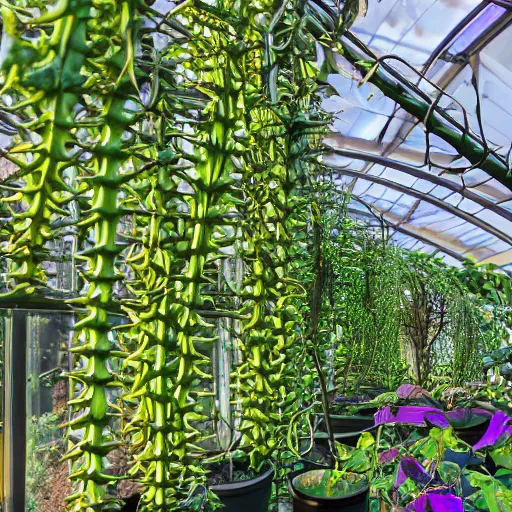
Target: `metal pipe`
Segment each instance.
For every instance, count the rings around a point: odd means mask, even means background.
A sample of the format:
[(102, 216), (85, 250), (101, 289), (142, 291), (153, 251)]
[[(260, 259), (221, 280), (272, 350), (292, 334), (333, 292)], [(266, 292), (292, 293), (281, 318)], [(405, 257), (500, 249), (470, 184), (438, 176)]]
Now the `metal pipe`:
[(11, 311), (5, 321), (6, 326), (5, 333), (4, 402), (3, 465), (4, 481), (4, 512), (23, 512), (25, 508), (26, 458), (26, 421), (26, 369), (27, 341), (26, 314), (19, 311)]
[[(386, 157), (365, 152), (360, 152), (356, 150), (344, 149), (336, 149), (332, 151), (337, 155), (349, 158), (352, 158), (385, 166), (429, 182), (446, 188), (458, 193), (486, 209), (499, 215), (507, 220), (512, 221), (512, 211), (502, 207), (488, 199), (474, 192), (460, 184), (425, 171), (415, 167)], [(324, 162), (329, 166), (329, 162), (324, 158)]]
[(362, 211), (349, 206), (347, 209), (351, 213), (367, 217), (373, 217), (380, 221), (383, 221), (393, 230), (404, 234), (427, 245), (434, 247), (440, 251), (462, 262), (466, 259), (456, 252), (434, 241), (430, 240), (425, 237), (392, 222), (385, 218), (385, 214), (381, 213), (378, 215), (372, 211), (372, 207), (365, 205), (369, 209), (369, 213), (362, 212)]
[[(447, 142), (474, 165), (483, 170), (508, 188), (512, 188), (512, 181), (509, 175), (508, 166), (502, 157), (487, 148), (484, 142), (475, 133), (470, 133), (457, 121), (437, 105), (432, 108), (433, 100), (391, 66), (384, 62), (369, 76), (368, 81), (376, 86), (388, 97), (400, 105), (404, 110), (418, 119), (424, 121), (427, 129)], [(344, 56), (352, 65), (367, 77), (368, 70), (360, 64), (364, 61), (377, 60), (371, 51), (352, 34), (347, 34), (347, 39), (355, 46), (359, 48), (359, 52), (349, 45), (344, 46)], [(386, 73), (392, 76), (395, 81), (389, 78)]]
[(340, 174), (344, 174), (385, 186), (402, 193), (420, 199), (448, 212), (470, 223), (494, 236), (512, 246), (512, 237), (509, 236), (490, 224), (461, 210), (456, 208), (440, 199), (428, 195), (378, 176), (370, 175), (358, 171), (331, 166), (332, 169), (338, 170)]

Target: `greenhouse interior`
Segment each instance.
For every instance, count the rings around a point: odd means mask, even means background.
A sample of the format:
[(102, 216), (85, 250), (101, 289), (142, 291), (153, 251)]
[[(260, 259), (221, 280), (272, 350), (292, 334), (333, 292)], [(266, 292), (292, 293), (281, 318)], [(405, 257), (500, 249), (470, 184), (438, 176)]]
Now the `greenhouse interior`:
[(0, 0), (0, 512), (512, 512), (512, 0)]

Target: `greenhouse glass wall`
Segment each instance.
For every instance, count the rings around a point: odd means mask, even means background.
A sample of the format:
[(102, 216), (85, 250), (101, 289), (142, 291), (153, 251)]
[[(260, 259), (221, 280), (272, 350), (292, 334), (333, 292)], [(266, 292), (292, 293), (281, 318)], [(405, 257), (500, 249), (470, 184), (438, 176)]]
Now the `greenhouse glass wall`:
[(512, 0), (473, 0), (1, 0), (0, 17), (0, 512), (509, 512), (512, 505)]

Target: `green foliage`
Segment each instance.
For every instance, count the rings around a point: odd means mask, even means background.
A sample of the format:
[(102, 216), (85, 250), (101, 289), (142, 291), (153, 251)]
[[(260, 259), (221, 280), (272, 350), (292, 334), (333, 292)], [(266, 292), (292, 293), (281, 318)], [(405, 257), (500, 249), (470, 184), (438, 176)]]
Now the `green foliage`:
[[(298, 324), (298, 305), (303, 294), (299, 281), (295, 276), (300, 271), (295, 260), (299, 252), (296, 244), (304, 234), (304, 209), (306, 202), (300, 195), (301, 182), (318, 167), (314, 157), (319, 153), (318, 137), (325, 129), (326, 117), (320, 112), (316, 78), (318, 71), (315, 64), (316, 54), (313, 40), (302, 24), (294, 4), (290, 3), (276, 13), (269, 26), (276, 33), (271, 44), (266, 42), (267, 59), (262, 67), (266, 81), (267, 97), (247, 89), (247, 130), (253, 141), (244, 159), (244, 175), (243, 190), (247, 203), (239, 208), (242, 215), (240, 251), (245, 267), (241, 336), (242, 364), (237, 370), (242, 400), (244, 442), (249, 444), (251, 464), (258, 467), (281, 448), (290, 416), (303, 398), (297, 388), (297, 363), (300, 359), (297, 330)], [(265, 29), (255, 27), (261, 41), (266, 41)], [(263, 62), (262, 47), (255, 55)], [(289, 52), (287, 45), (295, 49)], [(253, 76), (256, 85), (259, 79)]]
[[(385, 232), (372, 232), (363, 224), (332, 211), (326, 217), (331, 235), (325, 242), (325, 254), (328, 268), (327, 277), (329, 317), (325, 314), (324, 345), (326, 351), (335, 351), (336, 387), (344, 394), (364, 394), (360, 386), (380, 386), (393, 390), (407, 379), (429, 386), (444, 383), (454, 386), (463, 386), (466, 382), (479, 379), (482, 375), (481, 356), (491, 348), (496, 348), (502, 336), (506, 334), (501, 326), (503, 321), (494, 306), (489, 314), (489, 300), (475, 293), (474, 286), (468, 287), (467, 273), (471, 267), (462, 272), (446, 265), (440, 259), (419, 253), (409, 253), (388, 245)], [(507, 282), (501, 275), (498, 280), (502, 288), (506, 288)]]
[(406, 370), (405, 357), (401, 344), (402, 315), (401, 308), (401, 269), (403, 265), (403, 258), (401, 253), (381, 239), (379, 235), (374, 238), (364, 226), (345, 216), (341, 221), (333, 225), (330, 231), (336, 233), (327, 240), (327, 255), (331, 269), (329, 288), (333, 322), (340, 327), (341, 335), (337, 343), (335, 365), (337, 369), (336, 382), (341, 392), (351, 390), (357, 393), (361, 385), (371, 382), (393, 390), (403, 381)]
[(487, 375), (487, 384), (482, 393), (484, 399), (490, 400), (493, 405), (509, 414), (512, 414), (512, 350), (509, 330), (512, 325), (511, 307), (512, 291), (512, 282), (509, 276), (499, 270), (493, 265), (477, 266), (468, 262), (459, 273), (459, 277), (477, 298), (481, 304), (482, 314), (482, 328), (486, 341), (485, 353), (483, 360), (483, 368)]
[[(208, 348), (218, 340), (212, 318), (219, 316), (212, 290), (218, 263), (235, 246), (244, 259), (246, 272), (242, 302), (241, 349), (245, 359), (238, 371), (238, 392), (242, 398), (243, 446), (256, 469), (280, 447), (276, 441), (295, 405), (297, 305), (302, 292), (292, 269), (297, 251), (292, 238), (306, 226), (298, 213), (297, 189), (306, 174), (317, 167), (318, 146), (326, 121), (319, 109), (315, 43), (293, 1), (276, 8), (273, 3), (185, 3), (165, 15), (136, 0), (64, 0), (52, 9), (39, 2), (4, 8), (4, 36), (9, 42), (3, 65), (3, 92), (11, 95), (16, 134), (9, 156), (19, 171), (13, 179), (12, 195), (1, 203), (15, 222), (1, 234), (11, 240), (6, 252), (9, 259), (10, 294), (47, 293), (44, 265), (52, 245), (70, 228), (76, 236), (83, 292), (72, 304), (84, 308), (75, 327), (75, 370), (70, 374), (74, 388), (68, 457), (73, 463), (74, 494), (70, 498), (70, 510), (113, 510), (119, 507), (111, 492), (116, 479), (105, 472), (105, 457), (116, 444), (112, 430), (118, 385), (124, 387), (123, 410), (135, 411), (123, 429), (134, 449), (133, 475), (146, 486), (141, 506), (147, 511), (173, 507), (186, 496), (191, 483), (203, 482), (203, 471), (192, 454), (203, 437), (196, 424), (205, 419), (200, 401), (210, 393), (196, 390), (210, 379)], [(120, 347), (116, 346), (110, 315), (122, 309), (129, 322), (121, 327)], [(345, 18), (339, 10), (333, 32), (353, 21), (352, 4), (347, 3)], [(156, 45), (153, 30), (140, 29), (143, 22), (157, 25), (161, 39)], [(309, 7), (305, 19), (311, 24), (319, 14)], [(335, 38), (326, 33), (321, 44), (326, 50)]]
[[(166, 14), (139, 0), (62, 0), (55, 5), (37, 0), (2, 4), (3, 35), (2, 91), (13, 136), (8, 156), (16, 172), (2, 184), (1, 216), (12, 220), (1, 224), (2, 270), (8, 270), (8, 284), (0, 300), (44, 298), (49, 291), (47, 267), (55, 247), (71, 234), (74, 238), (82, 290), (68, 305), (78, 308), (73, 353), (72, 385), (67, 460), (71, 460), (73, 488), (68, 510), (94, 512), (121, 508), (114, 494), (117, 479), (107, 469), (107, 456), (123, 435), (133, 450), (131, 476), (143, 484), (141, 510), (148, 512), (216, 507), (215, 497), (193, 493), (205, 485), (206, 461), (204, 425), (213, 393), (211, 349), (218, 341), (218, 318), (234, 318), (241, 330), (233, 334), (241, 360), (231, 376), (232, 398), (242, 436), (236, 455), (246, 456), (254, 473), (271, 460), (285, 461), (294, 455), (285, 449), (286, 433), (298, 408), (316, 404), (312, 368), (317, 367), (325, 410), (327, 384), (358, 390), (369, 381), (393, 389), (405, 379), (404, 325), (425, 306), (450, 303), (445, 313), (453, 320), (441, 338), (429, 326), (417, 379), (426, 382), (440, 363), (433, 355), (436, 339), (452, 339), (453, 383), (477, 376), (481, 329), (491, 341), (502, 333), (491, 320), (483, 327), (467, 288), (482, 302), (504, 305), (510, 296), (510, 283), (498, 274), (455, 273), (434, 259), (404, 254), (347, 217), (326, 183), (327, 170), (320, 164), (321, 142), (330, 118), (320, 109), (320, 94), (328, 89), (323, 81), (335, 65), (333, 51), (341, 51), (339, 37), (366, 8), (366, 0), (353, 0), (330, 6), (305, 2), (183, 2)], [(243, 261), (244, 279), (232, 300), (218, 295), (217, 283), (220, 261), (235, 256)], [(350, 460), (350, 471), (367, 471), (372, 444), (366, 435), (359, 454), (338, 452), (339, 461)], [(121, 326), (113, 327), (113, 313), (125, 315)], [(43, 467), (36, 466), (33, 479), (42, 476)], [(332, 382), (325, 383), (326, 366)]]
[[(127, 150), (126, 130), (135, 118), (135, 112), (128, 106), (136, 91), (133, 72), (134, 42), (139, 21), (136, 1), (77, 0), (72, 2), (62, 1), (54, 10), (46, 10), (44, 2), (31, 2), (27, 11), (4, 6), (7, 39), (11, 42), (3, 64), (4, 78), (3, 90), (13, 99), (11, 108), (22, 141), (14, 141), (9, 154), (20, 171), (15, 175), (22, 187), (14, 187), (15, 194), (6, 200), (12, 204), (13, 236), (8, 252), (11, 263), (9, 276), (15, 287), (6, 295), (39, 293), (47, 281), (42, 264), (47, 256), (50, 242), (59, 237), (61, 225), (73, 223), (83, 244), (77, 258), (84, 262), (81, 273), (86, 286), (83, 296), (73, 302), (86, 308), (75, 325), (76, 343), (72, 350), (75, 355), (77, 366), (71, 377), (76, 393), (70, 402), (76, 413), (70, 424), (70, 447), (66, 457), (73, 461), (74, 469), (71, 478), (76, 484), (70, 503), (70, 510), (96, 510), (116, 507), (106, 487), (115, 479), (104, 471), (106, 455), (115, 445), (107, 428), (111, 417), (106, 388), (115, 382), (109, 366), (112, 344), (109, 316), (112, 306), (114, 283), (123, 276), (116, 270), (115, 259), (120, 250), (117, 238), (117, 225), (123, 213), (118, 204), (118, 196), (123, 182), (129, 178), (123, 173), (131, 156)], [(83, 179), (75, 189), (70, 184), (78, 174)], [(78, 221), (73, 218), (75, 208), (83, 208)]]
[(49, 471), (51, 467), (58, 463), (64, 451), (63, 443), (58, 438), (62, 433), (59, 425), (62, 415), (57, 412), (43, 414), (40, 418), (34, 416), (30, 419), (28, 427), (27, 459), (26, 476), (26, 502), (27, 512), (36, 512), (39, 510), (41, 489), (48, 489), (50, 475)]
[[(375, 501), (373, 505), (385, 503), (390, 507), (406, 507), (420, 495), (429, 491), (450, 488), (454, 495), (462, 497), (464, 492), (464, 509), (473, 511), (506, 510), (510, 507), (512, 494), (509, 488), (509, 470), (503, 468), (502, 461), (507, 463), (506, 452), (510, 450), (511, 439), (484, 451), (501, 453), (495, 459), (499, 468), (495, 476), (487, 475), (484, 469), (477, 471), (466, 466), (461, 460), (469, 460), (470, 447), (456, 436), (452, 428), (443, 429), (435, 427), (430, 429), (409, 427), (381, 426), (374, 446), (377, 459), (374, 466), (375, 470), (371, 484)], [(421, 475), (417, 474), (418, 480), (409, 477), (399, 487), (395, 485), (399, 465), (403, 458), (412, 458), (420, 464), (428, 477), (429, 482), (421, 481)], [(465, 490), (468, 484), (475, 488), (469, 496)], [(459, 457), (459, 464), (450, 461), (450, 457)]]

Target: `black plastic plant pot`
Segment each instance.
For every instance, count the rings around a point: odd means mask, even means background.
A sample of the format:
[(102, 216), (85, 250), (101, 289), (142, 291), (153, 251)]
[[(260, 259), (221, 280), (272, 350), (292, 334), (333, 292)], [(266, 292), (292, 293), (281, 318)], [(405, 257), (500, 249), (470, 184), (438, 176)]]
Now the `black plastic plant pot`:
[[(331, 425), (335, 434), (343, 434), (363, 431), (372, 427), (375, 425), (374, 418), (373, 416), (354, 415), (340, 415), (330, 414)], [(324, 416), (318, 413), (320, 420), (318, 425), (320, 430), (324, 431), (326, 430)]]
[[(355, 447), (361, 435), (361, 432), (371, 428), (375, 426), (374, 418), (371, 416), (353, 416), (331, 415), (330, 418), (333, 431), (336, 441), (349, 446)], [(321, 446), (328, 443), (326, 432), (325, 423), (323, 419), (319, 425), (320, 432), (315, 435), (316, 442)]]
[(482, 437), (485, 433), (487, 429), (489, 424), (489, 420), (483, 421), (483, 423), (466, 428), (455, 428), (454, 431), (455, 435), (465, 442), (471, 446), (477, 443)]
[(293, 500), (293, 512), (369, 512), (369, 487), (366, 477), (348, 473), (328, 491), (327, 483), (330, 470), (325, 469), (294, 473), (290, 475), (289, 484), (289, 490)]
[(261, 475), (255, 478), (248, 480), (210, 486), (210, 488), (219, 498), (224, 505), (216, 511), (220, 512), (267, 512), (271, 493), (274, 471), (272, 468)]
[(374, 418), (373, 416), (360, 416), (362, 415), (355, 416), (334, 415), (330, 416), (332, 426), (334, 433), (339, 434), (358, 432), (371, 428), (375, 425)]

